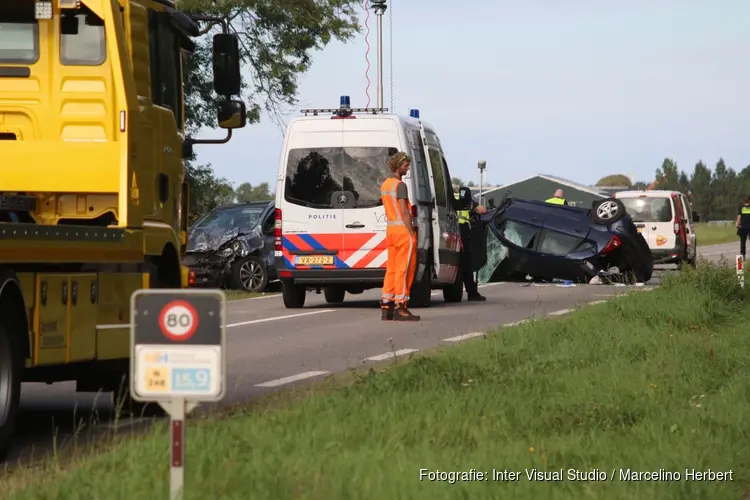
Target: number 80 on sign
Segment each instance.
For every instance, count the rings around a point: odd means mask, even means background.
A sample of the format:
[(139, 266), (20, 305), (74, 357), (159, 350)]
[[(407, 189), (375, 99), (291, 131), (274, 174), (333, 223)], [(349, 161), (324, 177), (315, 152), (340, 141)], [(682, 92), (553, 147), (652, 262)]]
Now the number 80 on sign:
[(161, 329), (165, 336), (172, 340), (179, 341), (188, 339), (193, 335), (197, 328), (198, 324), (198, 315), (194, 307), (189, 302), (178, 300), (171, 302), (164, 307), (160, 315), (159, 322)]

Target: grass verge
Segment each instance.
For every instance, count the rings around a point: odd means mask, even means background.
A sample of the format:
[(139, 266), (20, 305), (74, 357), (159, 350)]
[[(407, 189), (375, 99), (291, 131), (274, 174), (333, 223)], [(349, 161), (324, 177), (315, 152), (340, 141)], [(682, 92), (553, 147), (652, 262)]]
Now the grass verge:
[[(304, 398), (251, 411), (241, 411), (219, 422), (195, 420), (187, 426), (186, 499), (430, 499), (469, 498), (562, 499), (593, 498), (622, 499), (740, 498), (750, 481), (750, 386), (748, 382), (750, 342), (745, 321), (750, 310), (731, 270), (703, 264), (696, 270), (665, 277), (662, 287), (649, 293), (636, 293), (550, 321), (539, 321), (504, 329), (502, 333), (398, 364), (380, 373), (364, 373)], [(0, 480), (0, 496), (17, 499), (166, 498), (168, 485), (168, 440), (163, 425), (143, 437), (119, 444), (116, 448), (60, 466), (51, 462), (45, 469), (16, 470)], [(518, 480), (448, 481), (420, 480), (420, 471), (518, 471)], [(633, 472), (664, 471), (681, 473), (680, 481), (624, 481), (619, 474), (628, 469)], [(731, 481), (686, 481), (685, 470), (733, 472)], [(605, 472), (608, 480), (587, 482), (568, 480), (568, 470)], [(526, 474), (532, 470), (563, 473), (560, 481), (529, 481)]]
[(695, 228), (697, 240), (699, 246), (736, 242), (738, 241), (738, 237), (736, 234), (736, 229), (733, 225), (725, 226), (710, 225), (707, 223), (695, 223)]

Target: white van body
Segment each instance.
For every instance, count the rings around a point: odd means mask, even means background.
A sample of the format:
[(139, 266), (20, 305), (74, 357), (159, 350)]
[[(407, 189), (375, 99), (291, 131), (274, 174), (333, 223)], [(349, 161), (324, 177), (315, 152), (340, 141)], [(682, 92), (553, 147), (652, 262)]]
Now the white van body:
[(638, 230), (643, 236), (651, 249), (656, 264), (680, 264), (685, 262), (695, 266), (696, 258), (696, 239), (692, 211), (687, 198), (683, 193), (677, 191), (657, 190), (641, 190), (616, 192), (613, 197), (622, 201)]
[[(429, 305), (430, 289), (460, 286), (460, 237), (450, 177), (439, 140), (432, 127), (417, 118), (372, 111), (340, 115), (335, 109), (303, 110), (312, 116), (295, 117), (286, 128), (278, 170), (276, 194), (277, 224), (275, 239), (276, 262), (287, 307), (303, 307), (305, 289), (324, 289), (328, 303), (341, 302), (345, 292), (359, 294), (365, 289), (382, 287), (387, 260), (386, 219), (380, 196), (380, 187), (389, 174), (386, 161), (396, 151), (406, 151), (412, 158), (411, 168), (404, 180), (408, 188), (410, 201), (417, 211), (418, 241), (418, 266), (411, 298), (413, 305)], [(415, 304), (415, 288), (421, 285), (423, 289), (416, 301), (427, 304)]]

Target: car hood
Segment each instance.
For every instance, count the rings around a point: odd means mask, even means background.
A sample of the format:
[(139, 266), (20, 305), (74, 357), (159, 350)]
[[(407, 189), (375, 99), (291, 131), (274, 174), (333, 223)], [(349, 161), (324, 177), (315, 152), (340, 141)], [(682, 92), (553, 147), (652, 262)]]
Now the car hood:
[(228, 242), (240, 236), (242, 236), (253, 242), (261, 240), (260, 226), (257, 226), (251, 230), (240, 232), (239, 228), (226, 229), (220, 228), (197, 228), (190, 231), (188, 237), (188, 241), (186, 249), (187, 252), (204, 252), (215, 251), (219, 249)]

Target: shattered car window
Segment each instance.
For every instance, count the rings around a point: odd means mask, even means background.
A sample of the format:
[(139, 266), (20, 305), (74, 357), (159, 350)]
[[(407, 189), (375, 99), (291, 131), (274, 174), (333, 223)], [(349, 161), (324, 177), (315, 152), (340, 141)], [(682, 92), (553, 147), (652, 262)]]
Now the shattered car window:
[(532, 226), (511, 220), (506, 221), (502, 230), (502, 236), (516, 245), (524, 248), (533, 249), (538, 231), (538, 229)]
[(483, 284), (491, 282), (492, 277), (498, 267), (508, 255), (508, 249), (494, 234), (491, 230), (487, 229), (485, 237), (486, 239), (486, 245), (487, 259), (485, 264), (478, 272), (478, 283)]
[(672, 219), (672, 201), (668, 198), (642, 198), (623, 198), (619, 199), (625, 204), (626, 212), (630, 215), (634, 222), (644, 222), (648, 223), (659, 222), (670, 222)]
[(197, 223), (195, 227), (202, 229), (221, 229), (230, 230), (236, 228), (243, 230), (248, 230), (253, 228), (259, 224), (261, 216), (265, 207), (239, 207), (237, 208), (227, 209), (216, 211)]
[(542, 253), (554, 255), (566, 255), (572, 253), (579, 246), (580, 239), (570, 235), (554, 231), (547, 231), (540, 244), (538, 251)]

